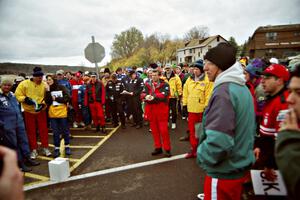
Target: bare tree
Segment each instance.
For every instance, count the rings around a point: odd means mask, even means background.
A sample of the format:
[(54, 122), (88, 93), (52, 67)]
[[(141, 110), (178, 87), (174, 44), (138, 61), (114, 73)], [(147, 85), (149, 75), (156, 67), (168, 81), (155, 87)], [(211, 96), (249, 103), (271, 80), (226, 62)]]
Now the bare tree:
[(184, 39), (185, 41), (189, 41), (193, 39), (201, 39), (205, 38), (209, 36), (209, 31), (208, 27), (204, 26), (196, 26), (192, 28), (189, 31), (185, 33)]

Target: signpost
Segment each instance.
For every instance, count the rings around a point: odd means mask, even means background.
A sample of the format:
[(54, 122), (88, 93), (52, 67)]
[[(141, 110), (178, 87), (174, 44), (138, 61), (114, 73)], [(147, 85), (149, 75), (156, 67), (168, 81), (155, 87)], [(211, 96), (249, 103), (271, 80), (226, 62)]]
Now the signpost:
[(105, 50), (103, 46), (97, 42), (95, 42), (95, 39), (93, 35), (92, 38), (92, 43), (89, 43), (87, 47), (86, 47), (84, 51), (85, 55), (85, 58), (92, 63), (95, 63), (95, 65), (97, 72), (98, 78), (99, 76), (99, 72), (98, 65), (97, 63), (102, 61), (105, 56)]

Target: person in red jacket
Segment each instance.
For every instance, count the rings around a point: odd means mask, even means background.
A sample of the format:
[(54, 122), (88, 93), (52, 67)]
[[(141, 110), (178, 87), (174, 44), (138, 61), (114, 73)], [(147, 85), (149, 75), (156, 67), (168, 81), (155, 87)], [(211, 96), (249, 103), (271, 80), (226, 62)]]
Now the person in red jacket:
[(91, 72), (91, 79), (86, 88), (85, 95), (84, 104), (90, 108), (92, 118), (93, 122), (96, 127), (96, 132), (100, 131), (100, 125), (101, 127), (101, 132), (104, 133), (106, 132), (105, 127), (105, 118), (103, 110), (103, 105), (105, 105), (105, 89), (104, 85), (101, 81), (97, 80), (97, 75), (95, 72)]
[(289, 72), (283, 65), (277, 64), (273, 64), (268, 67), (261, 73), (262, 77), (262, 84), (264, 91), (267, 95), (265, 104), (262, 113), (262, 119), (260, 123), (259, 132), (260, 137), (256, 138), (254, 152), (257, 160), (256, 164), (258, 168), (263, 168), (267, 179), (272, 181), (276, 178), (274, 171), (277, 167), (274, 156), (275, 139), (276, 139), (280, 124), (284, 119), (285, 114), (288, 108), (288, 104), (286, 100), (289, 94), (286, 85), (289, 80)]
[(84, 83), (80, 77), (82, 77), (81, 76), (80, 72), (76, 72), (74, 78), (69, 81), (72, 87), (72, 91), (71, 95), (72, 99), (71, 98), (72, 105), (74, 109), (75, 115), (75, 119), (73, 123), (73, 127), (75, 128), (79, 127), (77, 126), (79, 125), (84, 127), (85, 126), (83, 122), (81, 121), (83, 120), (82, 113), (79, 108), (78, 101), (78, 90), (80, 86), (84, 84)]
[(168, 119), (169, 105), (168, 101), (170, 90), (169, 92), (169, 87), (168, 83), (159, 78), (159, 73), (157, 70), (153, 70), (152, 75), (152, 80), (147, 81), (145, 84), (144, 89), (141, 95), (141, 98), (144, 99), (147, 104), (149, 111), (149, 115), (150, 127), (152, 131), (152, 137), (153, 135), (155, 150), (150, 154), (154, 155), (158, 155), (163, 153), (162, 148), (164, 149), (166, 157), (171, 157), (171, 147), (169, 134), (168, 129)]

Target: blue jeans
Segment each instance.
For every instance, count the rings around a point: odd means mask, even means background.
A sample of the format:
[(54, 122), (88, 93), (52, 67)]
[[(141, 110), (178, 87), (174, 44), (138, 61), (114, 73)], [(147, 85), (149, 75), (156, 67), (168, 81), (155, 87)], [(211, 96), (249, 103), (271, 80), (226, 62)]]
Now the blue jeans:
[(70, 137), (69, 136), (70, 134), (68, 122), (67, 118), (51, 118), (50, 120), (52, 131), (53, 129), (53, 135), (54, 143), (55, 147), (60, 147), (60, 135), (61, 133), (64, 139), (65, 145), (69, 145), (70, 141)]

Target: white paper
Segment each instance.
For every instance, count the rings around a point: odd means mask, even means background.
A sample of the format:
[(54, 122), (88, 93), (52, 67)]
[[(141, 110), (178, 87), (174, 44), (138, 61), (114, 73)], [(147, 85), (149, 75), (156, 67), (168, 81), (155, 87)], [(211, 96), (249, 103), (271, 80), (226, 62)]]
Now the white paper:
[[(55, 98), (59, 97), (63, 97), (62, 91), (52, 91), (51, 94), (51, 96), (55, 96)], [(61, 103), (56, 102), (58, 101), (53, 101), (52, 105), (54, 106), (61, 105)]]
[(277, 180), (276, 180), (273, 182), (269, 181), (264, 178), (265, 176), (263, 170), (251, 170), (251, 175), (254, 192), (256, 195), (275, 196), (285, 196), (287, 195), (287, 191), (282, 177), (279, 171), (278, 170), (274, 170), (277, 175)]
[(73, 85), (72, 88), (72, 90), (78, 90), (79, 89), (81, 85)]
[(125, 90), (123, 90), (121, 94), (131, 94), (131, 93)]

